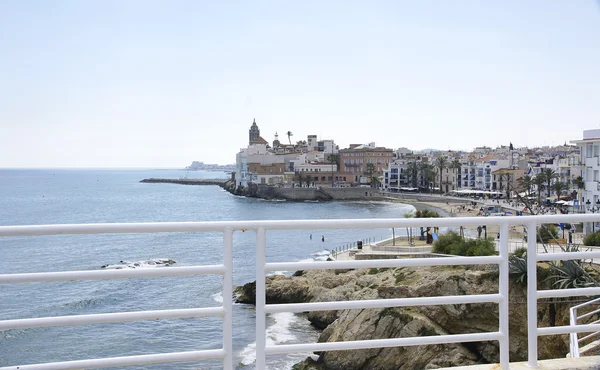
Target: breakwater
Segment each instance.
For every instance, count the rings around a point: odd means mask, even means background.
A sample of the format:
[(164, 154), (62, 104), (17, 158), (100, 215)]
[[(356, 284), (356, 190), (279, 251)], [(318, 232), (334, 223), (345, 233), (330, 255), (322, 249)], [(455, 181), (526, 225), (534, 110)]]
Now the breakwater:
[(173, 184), (194, 185), (217, 185), (223, 187), (228, 180), (226, 179), (177, 179), (155, 178), (148, 178), (140, 181), (142, 183), (169, 183)]

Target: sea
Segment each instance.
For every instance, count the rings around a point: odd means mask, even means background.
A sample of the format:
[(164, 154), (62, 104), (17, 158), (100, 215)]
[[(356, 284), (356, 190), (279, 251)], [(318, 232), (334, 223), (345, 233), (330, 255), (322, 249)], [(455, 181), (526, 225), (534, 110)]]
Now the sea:
[[(397, 203), (357, 201), (331, 202), (299, 202), (271, 201), (235, 196), (216, 186), (139, 183), (143, 178), (228, 178), (227, 173), (160, 169), (0, 169), (0, 225), (201, 221), (370, 218), (400, 218), (414, 207)], [(222, 263), (223, 238), (221, 233), (158, 233), (154, 234), (71, 235), (27, 237), (0, 237), (0, 274), (116, 268), (161, 268)], [(109, 357), (222, 348), (222, 320), (218, 318), (198, 318), (87, 325), (0, 331), (0, 366), (8, 366)], [(0, 320), (101, 313), (220, 306), (226, 297), (221, 296), (221, 276), (204, 275), (191, 277), (172, 277), (0, 285)], [(378, 240), (392, 236), (390, 229), (267, 231), (267, 262), (326, 260), (332, 249), (363, 239)], [(237, 369), (255, 369), (255, 310), (253, 305), (233, 304), (234, 361)], [(310, 325), (303, 314), (281, 313), (267, 316), (267, 343), (280, 344), (316, 342), (319, 332)], [(234, 232), (233, 261), (235, 286), (255, 280), (255, 232)], [(221, 369), (220, 360), (131, 367), (126, 369)], [(268, 369), (289, 369), (312, 353), (267, 356)]]

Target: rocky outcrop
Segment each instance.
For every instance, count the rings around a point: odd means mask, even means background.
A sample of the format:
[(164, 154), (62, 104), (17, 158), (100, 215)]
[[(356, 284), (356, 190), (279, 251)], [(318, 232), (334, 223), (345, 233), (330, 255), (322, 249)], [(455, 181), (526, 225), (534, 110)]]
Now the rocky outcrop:
[[(346, 271), (324, 270), (310, 270), (293, 277), (275, 276), (267, 279), (267, 303), (279, 303), (415, 297), (498, 293), (498, 272), (496, 266), (476, 267), (463, 266), (451, 267), (438, 266), (434, 267), (357, 270)], [(325, 342), (484, 332), (498, 330), (498, 304), (469, 304), (465, 305), (424, 306), (405, 308), (366, 309), (318, 312), (311, 312), (307, 317), (314, 325), (324, 329), (318, 341)], [(346, 351), (320, 352), (318, 361), (309, 360), (297, 365), (296, 369), (333, 369), (337, 370), (382, 369), (426, 369), (482, 363), (499, 362), (497, 342), (480, 342), (476, 343), (450, 344)], [(521, 361), (527, 358), (526, 289), (511, 282), (510, 289), (510, 361)], [(551, 304), (541, 301), (538, 307), (538, 326), (563, 325), (568, 324), (568, 304)], [(539, 339), (539, 359), (563, 357), (568, 353), (568, 336), (556, 336)], [(246, 294), (245, 302), (251, 303), (254, 293), (252, 284), (248, 284), (237, 292)]]

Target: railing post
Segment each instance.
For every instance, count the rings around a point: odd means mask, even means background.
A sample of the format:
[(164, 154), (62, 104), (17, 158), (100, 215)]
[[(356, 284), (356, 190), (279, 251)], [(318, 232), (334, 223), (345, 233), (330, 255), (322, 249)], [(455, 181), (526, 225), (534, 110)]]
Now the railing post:
[[(579, 358), (578, 337), (577, 333), (570, 333), (570, 354), (572, 358)], [(577, 308), (573, 307), (570, 310), (570, 325), (574, 328), (577, 324)]]
[(527, 228), (527, 236), (528, 240), (527, 247), (527, 309), (528, 331), (528, 366), (532, 368), (538, 368), (537, 359), (537, 274), (537, 241), (536, 222), (529, 222)]
[(224, 231), (223, 236), (224, 241), (223, 262), (225, 269), (223, 277), (223, 289), (222, 287), (224, 313), (223, 322), (223, 345), (225, 352), (225, 356), (223, 360), (223, 369), (228, 370), (233, 370), (233, 347), (232, 343), (233, 339), (232, 330), (232, 316), (233, 304), (232, 300), (233, 292), (233, 255), (232, 251), (233, 247), (233, 230), (231, 227), (227, 227)]
[(265, 310), (266, 300), (265, 268), (266, 260), (266, 233), (264, 227), (260, 227), (257, 231), (256, 238), (256, 335), (256, 369), (265, 369), (265, 358), (266, 336), (265, 338), (266, 324)]
[(502, 260), (499, 266), (499, 293), (502, 297), (502, 300), (499, 305), (499, 330), (502, 335), (502, 337), (499, 342), (500, 352), (500, 365), (501, 369), (509, 369), (509, 293), (509, 272), (508, 249), (509, 232), (508, 223), (503, 223), (500, 228), (499, 252)]

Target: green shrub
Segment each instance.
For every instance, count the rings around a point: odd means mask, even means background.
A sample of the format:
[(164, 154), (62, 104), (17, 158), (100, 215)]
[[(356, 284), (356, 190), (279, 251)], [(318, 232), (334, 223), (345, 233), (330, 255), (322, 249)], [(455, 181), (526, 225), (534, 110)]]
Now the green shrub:
[(433, 252), (436, 253), (466, 256), (486, 256), (495, 254), (495, 246), (493, 238), (483, 239), (464, 239), (455, 232), (451, 231), (439, 236), (437, 241), (433, 245)]
[(590, 233), (586, 235), (583, 241), (584, 246), (600, 246), (600, 231), (594, 233)]
[(558, 228), (556, 225), (551, 224), (547, 225), (540, 225), (542, 226), (538, 229), (537, 236), (537, 242), (547, 243), (551, 240), (560, 238), (559, 237)]
[(438, 236), (438, 240), (434, 242), (432, 251), (435, 253), (446, 254), (452, 254), (451, 249), (452, 245), (462, 243), (463, 239), (460, 235), (453, 231), (449, 231), (449, 232), (445, 234), (441, 234)]
[(514, 252), (510, 255), (518, 257), (525, 258), (527, 252), (527, 248), (525, 247), (518, 247), (520, 248), (516, 248)]
[(425, 209), (423, 210), (417, 210), (415, 216), (415, 218), (440, 218), (440, 216), (438, 212), (433, 211)]

